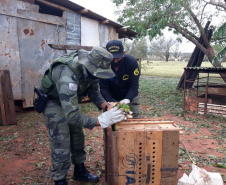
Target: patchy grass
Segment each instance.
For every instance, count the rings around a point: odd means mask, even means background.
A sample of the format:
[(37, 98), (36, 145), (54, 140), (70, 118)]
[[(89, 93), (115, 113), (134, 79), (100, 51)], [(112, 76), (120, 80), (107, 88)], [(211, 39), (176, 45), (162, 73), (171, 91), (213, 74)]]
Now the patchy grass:
[[(172, 120), (183, 129), (183, 133), (180, 137), (179, 164), (178, 179), (185, 173), (189, 173), (191, 170), (192, 159), (198, 166), (210, 172), (219, 172), (225, 180), (226, 170), (217, 166), (217, 163), (226, 163), (225, 152), (226, 154), (226, 120), (225, 118), (208, 115), (203, 116), (196, 113), (183, 111), (183, 91), (175, 89), (180, 78), (164, 77), (150, 77), (142, 75), (140, 79), (140, 90), (141, 110), (144, 117), (160, 117), (164, 120)], [(39, 185), (43, 184), (48, 185), (53, 184), (49, 173), (51, 166), (50, 150), (47, 133), (45, 126), (45, 121), (43, 115), (32, 110), (21, 113), (17, 113), (17, 125), (3, 126), (0, 127), (0, 161), (1, 165), (0, 172), (0, 185), (19, 184), (17, 185), (28, 184)], [(85, 149), (87, 153), (87, 158), (86, 165), (91, 172), (100, 175), (100, 180), (99, 185), (105, 185), (105, 175), (101, 168), (104, 166), (103, 137), (103, 130), (99, 127), (95, 127), (92, 131), (84, 129), (86, 140), (86, 145)], [(89, 102), (80, 104), (81, 113), (92, 116), (97, 116), (102, 113), (96, 106)], [(91, 184), (78, 181), (72, 180), (73, 166), (70, 167), (67, 179), (70, 185)]]
[[(142, 75), (144, 75), (156, 77), (181, 77), (184, 71), (184, 67), (188, 66), (187, 65), (187, 62), (179, 62), (171, 61), (167, 62), (163, 61), (152, 61), (147, 63), (147, 61), (142, 61), (142, 65), (141, 70)], [(203, 62), (201, 66), (204, 67), (212, 67), (212, 64), (209, 62)], [(226, 67), (226, 63), (221, 64), (225, 67)]]
[(182, 90), (176, 90), (176, 87), (179, 81), (179, 78), (149, 77), (141, 76), (140, 81), (140, 94), (141, 106), (146, 105), (150, 106), (150, 108), (142, 110), (142, 114), (147, 116), (150, 117), (157, 117), (161, 116), (166, 113), (172, 113), (178, 115), (182, 115), (183, 113), (183, 95)]
[(157, 77), (179, 77), (183, 74), (184, 70), (184, 66), (185, 68), (187, 64), (187, 62), (176, 62), (168, 61), (170, 62), (160, 61), (155, 61), (147, 63), (143, 61), (142, 60), (142, 64), (141, 71), (142, 75), (145, 75)]

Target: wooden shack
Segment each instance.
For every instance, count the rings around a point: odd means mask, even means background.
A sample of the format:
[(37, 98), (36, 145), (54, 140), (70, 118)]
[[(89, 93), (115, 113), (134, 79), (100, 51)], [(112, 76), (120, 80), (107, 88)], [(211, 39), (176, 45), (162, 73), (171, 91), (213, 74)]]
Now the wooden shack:
[(34, 85), (39, 85), (44, 72), (49, 66), (54, 59), (66, 53), (68, 49), (77, 49), (81, 48), (88, 49), (93, 46), (100, 46), (104, 47), (109, 40), (113, 39), (128, 38), (132, 38), (136, 36), (136, 32), (124, 27), (124, 26), (112, 21), (68, 0), (9, 0), (0, 0), (0, 70), (9, 70), (11, 78), (13, 96), (15, 101), (21, 101), (24, 108), (31, 107), (33, 106), (33, 93)]

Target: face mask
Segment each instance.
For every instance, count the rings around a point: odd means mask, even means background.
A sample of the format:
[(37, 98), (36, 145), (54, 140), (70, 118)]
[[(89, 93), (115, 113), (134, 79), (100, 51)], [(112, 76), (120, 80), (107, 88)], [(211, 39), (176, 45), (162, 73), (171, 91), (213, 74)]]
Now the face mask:
[(118, 67), (122, 64), (123, 60), (122, 58), (121, 60), (116, 63), (112, 62), (112, 66), (114, 67)]

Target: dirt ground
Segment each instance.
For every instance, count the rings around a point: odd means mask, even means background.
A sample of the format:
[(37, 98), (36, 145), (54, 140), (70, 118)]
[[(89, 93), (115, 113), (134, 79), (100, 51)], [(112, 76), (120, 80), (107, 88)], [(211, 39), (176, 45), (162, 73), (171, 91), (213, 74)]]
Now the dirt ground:
[[(27, 110), (26, 112), (17, 112), (17, 125), (0, 126), (0, 185), (26, 185), (24, 184), (40, 185), (44, 184), (47, 185), (54, 184), (50, 177), (49, 171), (51, 167), (51, 163), (49, 146), (47, 134), (44, 122), (43, 116), (32, 110)], [(225, 124), (218, 118), (207, 119), (207, 117), (191, 113), (186, 113), (183, 117), (167, 114), (161, 118), (165, 120), (172, 120), (182, 128), (184, 133), (180, 135), (179, 165), (178, 176), (178, 180), (184, 173), (189, 174), (191, 169), (192, 160), (196, 162), (196, 165), (210, 172), (216, 172), (221, 174), (225, 185), (226, 179), (226, 169), (221, 168), (216, 166), (216, 163), (225, 161), (226, 147), (226, 143), (225, 130), (218, 124)], [(105, 184), (105, 175), (103, 169), (104, 164), (103, 143), (103, 132), (100, 127), (96, 127), (91, 131), (85, 129), (86, 141), (87, 160), (86, 165), (90, 171), (100, 176), (100, 182), (96, 184)], [(89, 184), (82, 182), (72, 180), (73, 166), (71, 166), (68, 176), (69, 185), (80, 184)], [(142, 107), (142, 109), (147, 109), (147, 107)]]

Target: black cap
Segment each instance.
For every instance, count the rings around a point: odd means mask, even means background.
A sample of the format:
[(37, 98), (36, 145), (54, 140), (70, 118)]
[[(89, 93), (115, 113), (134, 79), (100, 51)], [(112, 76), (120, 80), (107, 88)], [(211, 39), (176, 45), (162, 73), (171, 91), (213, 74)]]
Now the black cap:
[(106, 45), (107, 52), (108, 50), (113, 56), (113, 58), (121, 58), (123, 57), (124, 49), (122, 42), (118, 40), (111, 40), (113, 41), (109, 41)]

